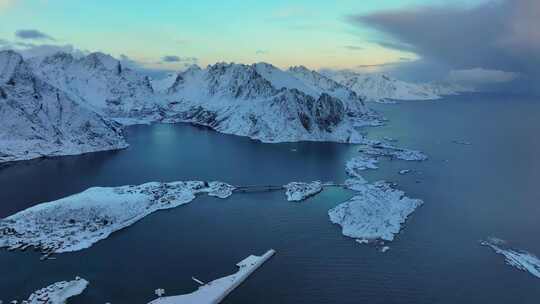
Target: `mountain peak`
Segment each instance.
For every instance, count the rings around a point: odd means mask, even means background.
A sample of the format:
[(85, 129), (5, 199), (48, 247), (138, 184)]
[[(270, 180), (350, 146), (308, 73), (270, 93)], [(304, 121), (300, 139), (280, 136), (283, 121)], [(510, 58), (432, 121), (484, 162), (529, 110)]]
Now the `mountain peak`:
[(196, 64), (193, 64), (189, 66), (183, 73), (189, 73), (198, 72), (202, 70), (200, 66)]
[(289, 67), (289, 71), (294, 72), (310, 73), (314, 72), (313, 71), (302, 65), (298, 65), (300, 66), (293, 66)]
[(72, 54), (64, 52), (58, 52), (46, 57), (41, 61), (44, 64), (62, 63), (67, 64), (71, 63), (75, 60)]
[(11, 63), (19, 63), (23, 61), (23, 57), (18, 53), (12, 50), (3, 50), (5, 51), (0, 51), (0, 70), (3, 70), (5, 67)]
[(108, 70), (116, 70), (121, 71), (121, 66), (119, 61), (110, 55), (99, 52), (95, 52), (88, 55), (81, 60), (92, 68), (96, 68), (100, 67), (104, 68)]
[(265, 62), (259, 62), (254, 64), (251, 66), (255, 67), (271, 69), (280, 69), (275, 66), (269, 63)]

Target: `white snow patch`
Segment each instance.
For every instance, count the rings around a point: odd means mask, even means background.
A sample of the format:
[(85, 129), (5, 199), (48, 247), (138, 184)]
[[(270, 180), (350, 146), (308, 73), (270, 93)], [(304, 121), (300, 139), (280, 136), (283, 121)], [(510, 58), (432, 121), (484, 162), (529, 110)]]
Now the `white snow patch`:
[(82, 294), (89, 284), (89, 282), (81, 278), (77, 278), (72, 281), (64, 281), (55, 283), (49, 286), (39, 290), (30, 295), (26, 303), (31, 304), (64, 304), (68, 299), (78, 295)]
[(155, 92), (164, 93), (166, 93), (172, 86), (175, 82), (178, 76), (176, 73), (168, 73), (165, 78), (159, 79), (152, 79), (151, 82), (152, 87)]
[(376, 156), (395, 158), (407, 161), (423, 161), (428, 159), (427, 155), (420, 151), (413, 150), (401, 148), (389, 144), (379, 143), (374, 143), (376, 144), (369, 145), (359, 151), (367, 155)]
[(368, 183), (364, 178), (360, 176), (356, 176), (356, 177), (345, 180), (345, 182), (344, 184), (346, 188), (351, 190), (355, 191), (358, 189), (362, 190), (367, 183)]
[(360, 177), (360, 171), (363, 171), (369, 169), (376, 169), (378, 168), (377, 164), (378, 160), (374, 158), (365, 156), (357, 156), (347, 161), (346, 166), (346, 174), (352, 177)]
[(321, 192), (323, 189), (323, 184), (319, 181), (309, 183), (297, 182), (292, 182), (284, 186), (286, 190), (287, 201), (291, 201), (296, 202), (302, 201)]

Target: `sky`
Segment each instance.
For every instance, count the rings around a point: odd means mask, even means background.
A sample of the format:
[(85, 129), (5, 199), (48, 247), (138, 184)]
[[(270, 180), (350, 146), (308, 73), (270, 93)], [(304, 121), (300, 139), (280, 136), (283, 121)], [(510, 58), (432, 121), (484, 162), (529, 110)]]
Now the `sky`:
[(78, 53), (97, 51), (105, 52), (134, 65), (150, 69), (177, 70), (195, 63), (203, 66), (217, 62), (251, 63), (265, 61), (283, 68), (294, 65), (304, 65), (313, 69), (350, 69), (371, 72), (383, 71), (411, 80), (424, 81), (434, 78), (502, 84), (524, 76), (530, 79), (535, 78), (536, 71), (527, 66), (530, 62), (540, 69), (540, 64), (536, 61), (540, 48), (540, 6), (537, 0), (298, 0), (230, 0), (226, 1), (212, 0), (185, 1), (111, 0), (80, 1), (76, 0), (0, 0), (0, 48), (17, 48), (28, 56), (46, 53), (57, 49)]

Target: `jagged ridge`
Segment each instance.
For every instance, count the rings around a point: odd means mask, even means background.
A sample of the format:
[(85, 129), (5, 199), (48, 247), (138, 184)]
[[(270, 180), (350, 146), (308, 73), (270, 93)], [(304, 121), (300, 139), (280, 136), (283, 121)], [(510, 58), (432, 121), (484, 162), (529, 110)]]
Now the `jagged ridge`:
[(21, 56), (13, 51), (2, 51), (0, 55), (0, 162), (30, 159), (45, 156), (68, 155), (99, 151), (126, 148), (127, 144), (123, 137), (121, 126), (82, 106), (70, 98), (67, 94), (35, 76)]

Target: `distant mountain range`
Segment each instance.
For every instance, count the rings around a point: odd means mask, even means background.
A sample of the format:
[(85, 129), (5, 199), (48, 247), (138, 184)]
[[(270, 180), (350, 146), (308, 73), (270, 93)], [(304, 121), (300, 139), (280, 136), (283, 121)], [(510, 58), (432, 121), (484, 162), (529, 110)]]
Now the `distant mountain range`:
[(0, 162), (28, 159), (45, 156), (65, 155), (124, 148), (127, 144), (123, 136), (121, 125), (161, 122), (171, 123), (186, 122), (209, 127), (223, 133), (245, 136), (265, 142), (322, 141), (356, 143), (364, 140), (358, 129), (364, 126), (381, 124), (379, 118), (365, 106), (365, 100), (382, 99), (431, 99), (440, 94), (455, 93), (443, 86), (415, 86), (384, 77), (366, 77), (349, 72), (324, 75), (301, 66), (283, 70), (266, 63), (252, 64), (217, 63), (202, 70), (198, 65), (156, 81), (122, 65), (121, 61), (102, 53), (93, 53), (81, 58), (65, 53), (25, 60), (14, 51), (1, 51), (0, 59)]
[(466, 92), (471, 92), (475, 90), (455, 84), (445, 83), (412, 83), (398, 80), (387, 75), (378, 73), (360, 73), (349, 71), (327, 71), (323, 74), (357, 93), (368, 101), (383, 102), (389, 102), (395, 100), (434, 100), (439, 99), (446, 95), (457, 95)]

